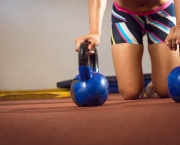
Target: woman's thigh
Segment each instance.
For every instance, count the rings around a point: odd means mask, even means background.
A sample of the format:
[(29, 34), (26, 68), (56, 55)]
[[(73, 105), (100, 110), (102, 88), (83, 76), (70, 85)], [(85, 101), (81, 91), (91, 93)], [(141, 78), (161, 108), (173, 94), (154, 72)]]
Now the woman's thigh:
[(120, 93), (124, 98), (125, 99), (137, 99), (141, 93), (143, 89), (144, 83), (143, 73), (142, 68), (142, 61), (143, 49), (143, 45), (137, 44), (119, 43), (121, 44), (118, 44), (112, 45), (112, 54), (114, 66), (115, 71), (118, 83), (118, 85)]
[(152, 44), (148, 46), (152, 65), (152, 79), (153, 87), (160, 98), (161, 97), (168, 97), (168, 90), (167, 79), (168, 75), (172, 69), (180, 65), (179, 52), (179, 50), (175, 51), (170, 51), (168, 47), (164, 44), (166, 43), (161, 43), (159, 44)]

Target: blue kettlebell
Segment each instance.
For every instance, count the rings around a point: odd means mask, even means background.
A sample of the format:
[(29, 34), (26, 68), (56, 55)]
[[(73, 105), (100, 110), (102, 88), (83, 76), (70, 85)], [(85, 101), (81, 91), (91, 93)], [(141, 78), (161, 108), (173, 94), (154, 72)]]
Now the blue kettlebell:
[(103, 105), (106, 101), (108, 97), (109, 91), (109, 85), (107, 80), (103, 75), (99, 73), (98, 62), (98, 55), (97, 50), (95, 47), (94, 50), (95, 53), (91, 55), (89, 55), (89, 49), (88, 51), (89, 42), (85, 42), (81, 44), (78, 54), (79, 68), (78, 66), (79, 74), (73, 80), (71, 84), (70, 91), (71, 97), (75, 104), (80, 107), (91, 106), (98, 106)]
[(171, 71), (168, 76), (168, 92), (171, 98), (176, 102), (180, 102), (180, 66), (179, 66), (175, 68), (171, 70)]

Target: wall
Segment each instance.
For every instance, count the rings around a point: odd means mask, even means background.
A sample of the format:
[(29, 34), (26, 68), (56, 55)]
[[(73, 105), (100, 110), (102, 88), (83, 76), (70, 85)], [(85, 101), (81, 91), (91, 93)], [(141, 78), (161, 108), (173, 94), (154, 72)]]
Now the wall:
[[(83, 35), (88, 33), (88, 0), (65, 0), (67, 1), (56, 0), (0, 0), (0, 90), (22, 90), (41, 89), (56, 88), (56, 82), (72, 79), (78, 72), (77, 59), (77, 54), (74, 50), (75, 45), (74, 41), (77, 36)], [(115, 75), (111, 55), (110, 32), (110, 25), (111, 7), (114, 0), (108, 0), (108, 2), (103, 22), (101, 43), (98, 48), (100, 68), (100, 72), (106, 76), (110, 76)], [(146, 47), (145, 49), (143, 59), (143, 69), (144, 73), (150, 73), (151, 70), (149, 56)]]

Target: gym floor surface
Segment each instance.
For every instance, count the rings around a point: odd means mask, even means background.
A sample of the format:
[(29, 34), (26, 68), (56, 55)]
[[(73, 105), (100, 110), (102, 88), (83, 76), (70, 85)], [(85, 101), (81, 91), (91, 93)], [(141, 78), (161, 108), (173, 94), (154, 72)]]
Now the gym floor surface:
[(180, 139), (179, 135), (180, 131), (180, 104), (175, 102), (170, 98), (162, 99), (154, 97), (149, 98), (145, 96), (138, 100), (125, 100), (117, 93), (115, 94), (110, 94), (108, 99), (103, 106), (93, 107), (77, 107), (73, 102), (71, 98), (51, 99), (23, 100), (12, 100), (6, 101), (4, 100), (0, 101), (0, 145), (180, 145)]

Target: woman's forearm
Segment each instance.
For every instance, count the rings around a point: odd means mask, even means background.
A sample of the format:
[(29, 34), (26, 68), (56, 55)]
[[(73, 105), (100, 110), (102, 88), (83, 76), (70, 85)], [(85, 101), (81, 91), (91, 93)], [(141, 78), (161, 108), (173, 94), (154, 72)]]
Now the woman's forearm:
[(177, 25), (180, 25), (180, 0), (174, 0), (175, 7), (176, 17), (176, 21)]
[(96, 34), (100, 36), (101, 34), (101, 30), (103, 17), (107, 1), (108, 0), (89, 0), (89, 28), (90, 26), (89, 30), (90, 32), (88, 33), (92, 34)]

